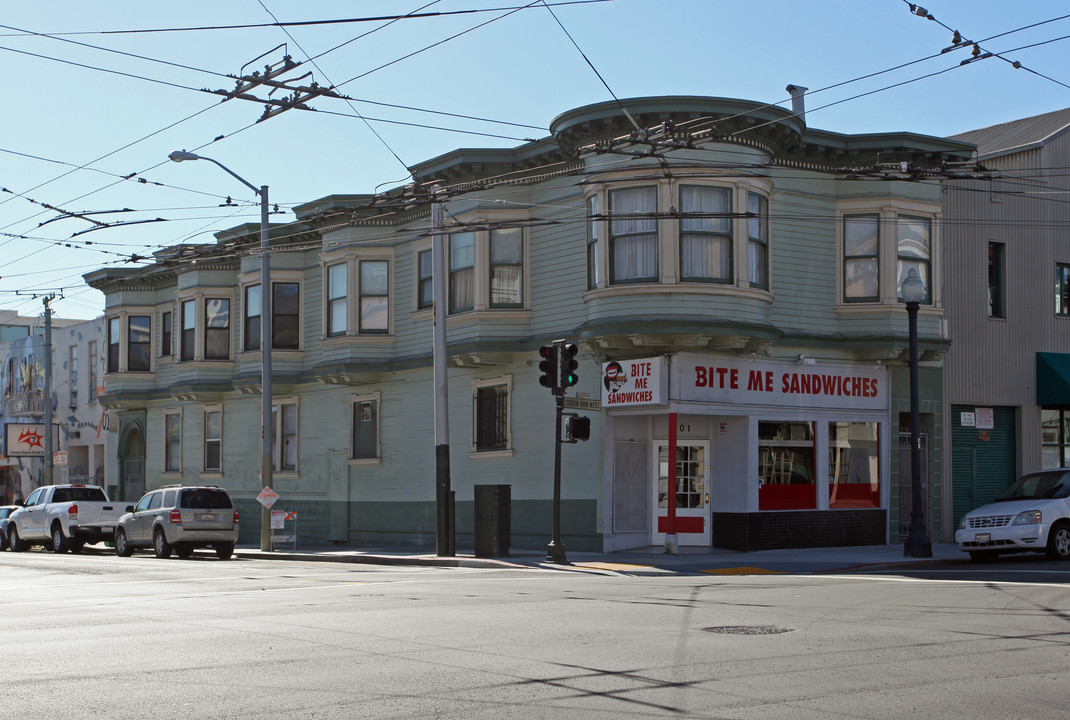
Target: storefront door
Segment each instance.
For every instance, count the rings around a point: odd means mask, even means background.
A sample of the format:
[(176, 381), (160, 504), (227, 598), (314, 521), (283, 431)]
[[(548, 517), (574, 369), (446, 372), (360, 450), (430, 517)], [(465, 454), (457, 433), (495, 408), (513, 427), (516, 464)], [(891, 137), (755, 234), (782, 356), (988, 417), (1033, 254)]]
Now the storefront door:
[[(707, 546), (711, 545), (709, 479), (709, 442), (684, 441), (676, 444), (676, 502), (675, 521), (678, 546)], [(659, 545), (665, 543), (665, 535), (669, 529), (669, 443), (657, 441), (654, 445), (655, 468), (654, 499), (654, 528), (652, 544)]]

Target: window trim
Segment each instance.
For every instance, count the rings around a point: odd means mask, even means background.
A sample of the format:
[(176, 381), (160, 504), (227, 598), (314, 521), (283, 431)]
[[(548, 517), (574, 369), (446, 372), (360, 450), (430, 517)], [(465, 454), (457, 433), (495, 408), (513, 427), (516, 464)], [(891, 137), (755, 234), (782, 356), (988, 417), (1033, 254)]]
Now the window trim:
[[(377, 465), (383, 463), (382, 442), (382, 404), (381, 391), (376, 391), (371, 393), (350, 395), (350, 401), (349, 418), (350, 422), (349, 433), (349, 444), (348, 461), (349, 466), (360, 465)], [(375, 403), (375, 457), (355, 457), (356, 448), (355, 439), (355, 425), (354, 421), (358, 407), (364, 403)]]
[[(677, 210), (680, 206), (680, 186), (723, 188), (730, 190), (732, 208), (747, 207), (748, 193), (764, 198), (768, 213), (772, 213), (773, 183), (765, 177), (742, 178), (714, 175), (708, 168), (691, 172), (682, 171), (672, 179), (653, 181), (657, 189), (658, 256), (659, 276), (653, 280), (617, 282), (612, 275), (612, 221), (610, 211), (605, 211), (592, 218), (589, 212), (585, 215), (600, 240), (594, 250), (587, 249), (588, 293), (597, 293), (598, 297), (619, 295), (656, 294), (668, 291), (712, 295), (745, 297), (771, 303), (773, 281), (772, 270), (776, 252), (771, 220), (767, 213), (765, 228), (767, 233), (766, 260), (768, 287), (751, 286), (749, 273), (748, 220), (746, 213), (734, 212), (731, 227), (731, 266), (732, 280), (728, 282), (681, 278), (681, 226)], [(584, 197), (585, 208), (589, 208), (593, 198), (595, 206), (609, 208), (609, 195), (612, 191), (653, 185), (651, 179), (636, 179), (631, 172), (612, 172), (587, 186)], [(592, 230), (587, 229), (587, 239), (591, 240)], [(592, 267), (596, 276), (592, 282)]]
[[(273, 356), (279, 353), (299, 353), (305, 350), (304, 339), (308, 309), (305, 297), (306, 281), (304, 271), (272, 269), (270, 277), (272, 287), (271, 308), (271, 332), (273, 336), (272, 349)], [(297, 284), (298, 311), (295, 315), (297, 319), (297, 347), (279, 347), (274, 344), (274, 337), (277, 333), (278, 304), (275, 297), (276, 286), (283, 284)], [(240, 300), (240, 326), (238, 330), (241, 341), (241, 353), (260, 353), (265, 338), (260, 337), (260, 344), (254, 348), (247, 347), (251, 322), (248, 313), (248, 289), (262, 285), (259, 270), (243, 274), (238, 277), (238, 296)], [(261, 287), (260, 315), (253, 316), (256, 328), (262, 328), (263, 291)]]
[(70, 404), (71, 409), (78, 407), (79, 395), (79, 346), (75, 344), (69, 346), (68, 355), (68, 381)]
[[(899, 247), (897, 218), (901, 217), (926, 219), (929, 223), (928, 300), (920, 306), (922, 314), (939, 314), (942, 310), (943, 289), (942, 276), (942, 207), (940, 203), (900, 198), (892, 199), (857, 198), (838, 202), (836, 215), (837, 249), (837, 312), (887, 312), (890, 307), (901, 307), (903, 303), (899, 299)], [(865, 215), (879, 215), (879, 298), (866, 302), (845, 302), (844, 233), (843, 218), (848, 215)]]
[[(530, 315), (531, 277), (530, 235), (526, 222), (529, 218), (529, 212), (481, 210), (461, 214), (455, 217), (456, 224), (444, 228), (444, 253), (442, 274), (446, 279), (445, 301), (451, 322), (456, 318), (478, 319), (482, 317), (498, 317), (509, 314), (522, 318)], [(520, 287), (521, 301), (519, 305), (492, 305), (490, 289), (490, 235), (492, 230), (518, 228), (521, 233), (522, 254)], [(453, 302), (450, 262), (451, 236), (466, 232), (473, 233), (473, 294), (471, 307), (455, 308)], [(420, 253), (433, 250), (431, 243), (421, 243), (413, 248), (413, 312), (431, 315), (434, 303), (425, 307), (419, 307), (420, 272), (419, 267)], [(433, 281), (430, 285), (433, 300), (434, 293)]]
[[(470, 458), (497, 458), (510, 457), (514, 456), (512, 411), (513, 397), (513, 374), (506, 374), (501, 376), (490, 378), (477, 378), (472, 381), (472, 432)], [(478, 448), (479, 426), (480, 417), (479, 410), (479, 391), (491, 387), (505, 387), (505, 432), (505, 446), (501, 448), (482, 450)]]
[(1006, 243), (994, 241), (987, 242), (988, 260), (988, 319), (1007, 320), (1006, 255)]
[[(841, 241), (839, 245), (842, 257), (841, 269), (842, 303), (875, 303), (880, 301), (882, 284), (881, 279), (881, 215), (877, 213), (843, 213), (839, 219), (841, 230)], [(876, 280), (877, 290), (876, 294), (854, 297), (848, 297), (847, 276), (848, 262), (853, 260), (870, 258), (876, 263)], [(876, 247), (873, 254), (847, 254), (847, 229), (849, 221), (858, 221), (872, 217), (876, 223)]]
[[(291, 477), (299, 476), (300, 469), (300, 405), (298, 396), (282, 398), (272, 398), (272, 414), (274, 428), (272, 437), (273, 445), (272, 450), (273, 474)], [(294, 466), (290, 468), (282, 468), (284, 445), (281, 441), (283, 437), (283, 406), (293, 406), (295, 415), (295, 425), (293, 437), (294, 443)]]
[[(734, 232), (734, 223), (731, 218), (734, 201), (732, 188), (718, 185), (689, 183), (682, 182), (676, 188), (681, 216), (677, 225), (678, 234), (679, 278), (681, 282), (691, 282), (721, 284), (733, 284), (735, 275), (734, 268), (734, 259), (736, 255)], [(705, 230), (696, 230), (690, 229), (685, 232), (683, 225), (686, 219), (683, 215), (694, 211), (685, 211), (683, 205), (683, 192), (685, 188), (722, 191), (727, 197), (728, 207), (728, 233)], [(683, 245), (685, 235), (693, 235), (705, 237), (718, 238), (727, 243), (727, 259), (726, 266), (727, 274), (722, 277), (694, 275), (684, 275), (684, 259)]]
[[(130, 306), (106, 317), (104, 338), (108, 353), (105, 359), (105, 374), (120, 374), (131, 373), (139, 376), (150, 375), (155, 371), (155, 359), (153, 351), (153, 329), (154, 313), (152, 307)], [(130, 318), (143, 318), (148, 318), (148, 341), (139, 343), (130, 343)], [(147, 369), (130, 370), (131, 345), (144, 345), (148, 348), (146, 357), (148, 365)], [(113, 342), (117, 334), (118, 342)]]
[(99, 380), (99, 374), (97, 366), (99, 362), (99, 347), (98, 340), (88, 340), (88, 353), (89, 357), (88, 374), (88, 399), (89, 403), (96, 403), (98, 399), (98, 393), (97, 384)]
[[(162, 441), (161, 466), (161, 474), (167, 476), (181, 476), (183, 468), (182, 459), (183, 434), (182, 431), (182, 408), (168, 408), (163, 411)], [(177, 417), (178, 436), (177, 455), (175, 459), (177, 462), (177, 468), (173, 469), (168, 469), (169, 451), (168, 426), (168, 418)]]
[(1056, 262), (1056, 272), (1055, 293), (1056, 301), (1054, 310), (1056, 317), (1070, 317), (1070, 263), (1062, 263)]
[[(396, 270), (394, 250), (387, 248), (348, 248), (324, 254), (320, 259), (322, 282), (323, 286), (322, 301), (321, 342), (336, 343), (343, 340), (382, 341), (392, 342), (395, 329), (394, 317), (396, 301), (395, 274)], [(385, 297), (380, 295), (364, 296), (360, 273), (362, 262), (387, 262), (387, 268), (387, 326), (386, 330), (364, 330), (361, 325), (360, 311), (362, 300), (366, 297)], [(329, 325), (330, 301), (328, 294), (329, 268), (344, 264), (346, 270), (345, 297), (337, 297), (345, 302), (346, 331), (331, 335), (328, 334)]]
[(160, 315), (160, 348), (159, 357), (164, 358), (171, 358), (173, 354), (174, 311), (172, 306), (168, 305), (166, 309), (161, 310)]
[[(222, 404), (202, 406), (201, 459), (201, 475), (217, 476), (222, 475), (224, 468), (224, 416)], [(207, 468), (209, 442), (218, 442), (219, 468)], [(208, 415), (212, 413), (219, 413), (219, 438), (208, 438)]]

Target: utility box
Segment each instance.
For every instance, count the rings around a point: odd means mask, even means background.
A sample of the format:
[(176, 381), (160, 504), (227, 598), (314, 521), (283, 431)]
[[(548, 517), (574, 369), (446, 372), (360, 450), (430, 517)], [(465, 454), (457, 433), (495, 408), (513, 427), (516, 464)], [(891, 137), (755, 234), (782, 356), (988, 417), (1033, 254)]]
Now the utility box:
[(505, 557), (509, 555), (509, 548), (511, 541), (511, 485), (474, 485), (474, 534), (475, 556), (480, 557)]

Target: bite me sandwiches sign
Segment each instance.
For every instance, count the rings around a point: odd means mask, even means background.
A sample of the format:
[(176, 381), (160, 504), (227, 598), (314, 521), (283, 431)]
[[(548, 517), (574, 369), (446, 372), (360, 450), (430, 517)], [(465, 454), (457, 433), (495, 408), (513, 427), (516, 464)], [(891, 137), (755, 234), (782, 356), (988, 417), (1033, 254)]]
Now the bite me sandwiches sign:
[(888, 376), (885, 368), (876, 366), (783, 361), (738, 359), (708, 355), (680, 354), (668, 360), (663, 357), (607, 363), (603, 367), (603, 408), (659, 404), (672, 400), (723, 404), (885, 410), (889, 401)]
[(708, 356), (684, 354), (673, 358), (673, 396), (679, 400), (738, 404), (883, 410), (888, 407), (889, 390), (886, 368), (869, 365), (807, 364), (800, 362), (735, 360)]

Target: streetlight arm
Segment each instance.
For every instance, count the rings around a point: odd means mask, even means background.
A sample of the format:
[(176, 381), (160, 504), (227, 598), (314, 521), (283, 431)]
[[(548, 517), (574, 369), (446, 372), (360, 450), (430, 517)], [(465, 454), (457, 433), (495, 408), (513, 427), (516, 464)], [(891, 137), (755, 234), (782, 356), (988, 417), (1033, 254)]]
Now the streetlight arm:
[(203, 156), (199, 156), (193, 153), (184, 150), (182, 151), (173, 151), (168, 157), (175, 162), (180, 162), (188, 160), (205, 160), (215, 164), (236, 179), (251, 189), (256, 195), (261, 195), (261, 190), (218, 161), (209, 157)]

